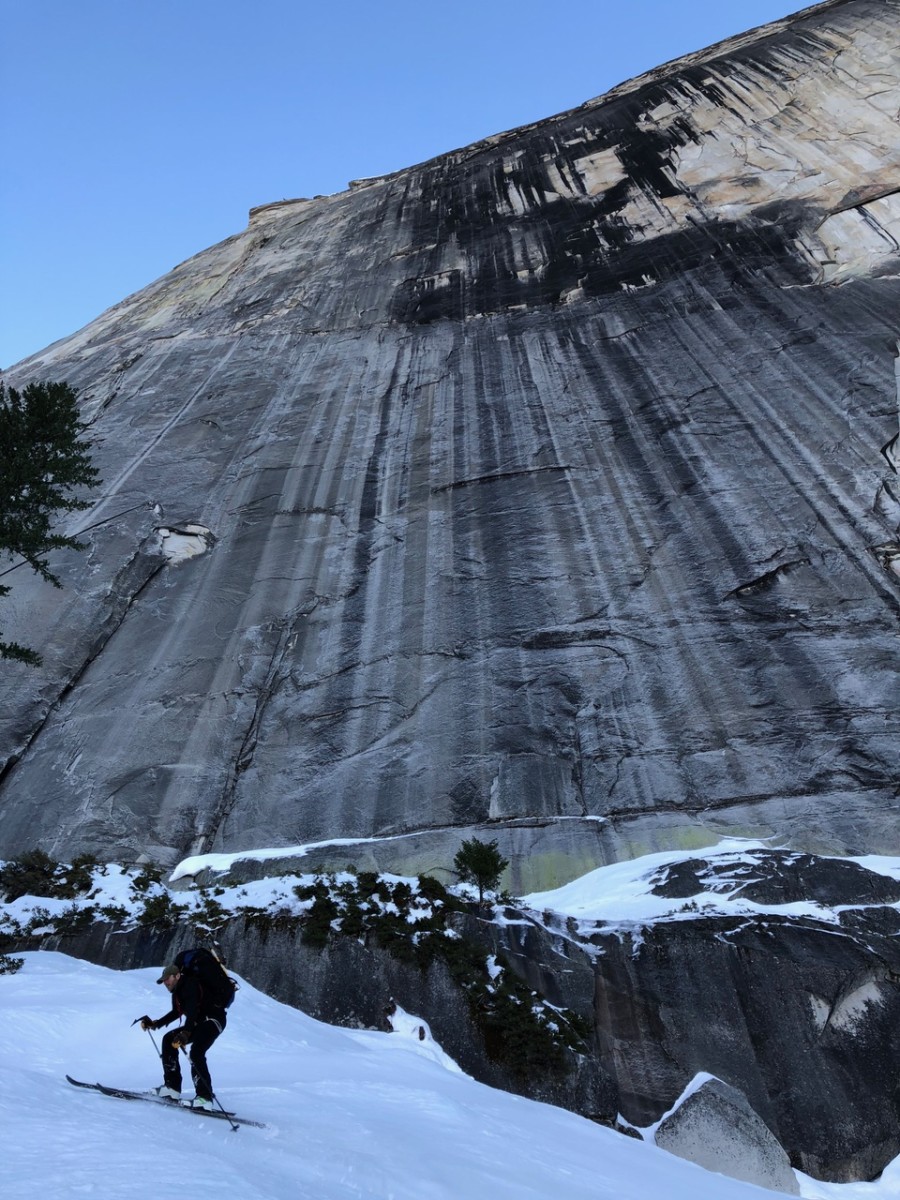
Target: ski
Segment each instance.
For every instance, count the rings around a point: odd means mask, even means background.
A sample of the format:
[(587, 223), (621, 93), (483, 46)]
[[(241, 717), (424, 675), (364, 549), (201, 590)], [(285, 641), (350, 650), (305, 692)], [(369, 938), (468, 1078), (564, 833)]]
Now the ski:
[(112, 1097), (153, 1103), (199, 1116), (229, 1121), (238, 1125), (245, 1125), (258, 1128), (266, 1128), (263, 1123), (237, 1116), (233, 1113), (222, 1110), (209, 1110), (189, 1108), (176, 1101), (158, 1096), (152, 1092), (141, 1092), (80, 1081), (66, 1075), (67, 1080), (72, 1086), (93, 1090)]

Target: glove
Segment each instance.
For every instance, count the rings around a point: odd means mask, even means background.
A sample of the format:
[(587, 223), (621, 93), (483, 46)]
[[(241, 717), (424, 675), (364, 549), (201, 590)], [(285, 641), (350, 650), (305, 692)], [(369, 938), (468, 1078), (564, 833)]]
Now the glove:
[(157, 1028), (157, 1023), (146, 1015), (144, 1015), (137, 1019), (140, 1022), (141, 1028), (144, 1031)]

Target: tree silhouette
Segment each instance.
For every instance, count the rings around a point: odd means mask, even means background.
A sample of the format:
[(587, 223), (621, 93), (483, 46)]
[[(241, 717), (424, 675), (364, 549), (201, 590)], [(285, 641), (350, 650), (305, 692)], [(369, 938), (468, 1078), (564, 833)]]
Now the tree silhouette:
[[(0, 383), (0, 553), (26, 562), (31, 569), (58, 588), (62, 585), (49, 566), (46, 554), (57, 548), (83, 549), (85, 545), (72, 536), (51, 530), (57, 514), (89, 508), (89, 502), (75, 497), (76, 488), (96, 486), (100, 476), (91, 464), (89, 443), (80, 436), (87, 427), (80, 419), (76, 391), (64, 382), (31, 383), (21, 393)], [(38, 652), (18, 644), (0, 640), (0, 658), (13, 659), (37, 666), (42, 661)], [(9, 594), (11, 587), (0, 584), (0, 598)]]

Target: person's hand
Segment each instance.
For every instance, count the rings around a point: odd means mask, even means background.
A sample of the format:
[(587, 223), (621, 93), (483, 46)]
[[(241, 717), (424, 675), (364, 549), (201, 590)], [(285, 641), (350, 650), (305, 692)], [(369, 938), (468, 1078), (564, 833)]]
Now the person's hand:
[(156, 1022), (144, 1014), (142, 1017), (138, 1018), (142, 1030), (145, 1031), (156, 1028)]

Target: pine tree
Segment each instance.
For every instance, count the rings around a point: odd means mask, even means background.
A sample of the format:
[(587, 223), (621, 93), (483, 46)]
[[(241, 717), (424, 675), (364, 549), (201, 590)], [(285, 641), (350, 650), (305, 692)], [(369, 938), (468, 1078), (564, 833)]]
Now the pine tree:
[(479, 893), (479, 904), (483, 903), (485, 891), (495, 889), (504, 870), (510, 863), (499, 854), (498, 841), (483, 842), (476, 838), (464, 841), (454, 859), (454, 869), (462, 882), (472, 882), (477, 886)]
[[(0, 383), (0, 554), (23, 561), (56, 588), (62, 585), (49, 566), (46, 554), (58, 548), (84, 549), (84, 545), (75, 538), (52, 530), (57, 514), (89, 508), (89, 502), (75, 497), (76, 488), (96, 486), (100, 475), (91, 464), (89, 443), (80, 437), (87, 426), (80, 420), (76, 391), (64, 382), (31, 383), (21, 393)], [(33, 649), (0, 640), (0, 658), (13, 659), (38, 666), (42, 659)], [(8, 594), (11, 587), (0, 584), (0, 598)]]

